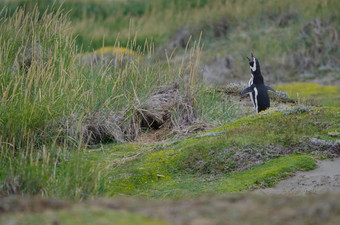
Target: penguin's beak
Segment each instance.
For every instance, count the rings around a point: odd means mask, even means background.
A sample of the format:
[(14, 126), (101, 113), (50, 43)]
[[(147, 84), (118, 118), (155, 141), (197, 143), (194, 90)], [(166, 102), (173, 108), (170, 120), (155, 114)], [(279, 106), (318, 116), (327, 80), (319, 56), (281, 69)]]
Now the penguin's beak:
[(252, 58), (249, 58), (247, 55), (246, 59), (247, 58), (250, 63), (252, 60)]
[(255, 56), (254, 58), (253, 53), (251, 53), (252, 60), (255, 64)]
[(253, 53), (251, 53), (251, 58), (247, 57), (247, 58), (249, 62), (250, 64), (250, 62), (254, 62), (255, 60), (254, 61), (255, 57), (254, 58)]

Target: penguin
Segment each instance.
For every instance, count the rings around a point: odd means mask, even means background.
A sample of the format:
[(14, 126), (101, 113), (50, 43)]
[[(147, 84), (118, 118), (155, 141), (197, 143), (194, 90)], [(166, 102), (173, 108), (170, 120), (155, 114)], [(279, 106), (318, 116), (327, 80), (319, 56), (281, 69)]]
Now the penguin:
[(241, 94), (242, 96), (248, 93), (249, 93), (250, 97), (255, 109), (258, 113), (269, 108), (270, 106), (270, 101), (268, 93), (268, 91), (276, 92), (273, 88), (264, 85), (264, 81), (263, 77), (261, 73), (260, 66), (258, 59), (253, 56), (253, 53), (251, 53), (251, 58), (246, 57), (248, 59), (251, 71), (251, 77), (248, 84), (250, 86), (243, 90)]

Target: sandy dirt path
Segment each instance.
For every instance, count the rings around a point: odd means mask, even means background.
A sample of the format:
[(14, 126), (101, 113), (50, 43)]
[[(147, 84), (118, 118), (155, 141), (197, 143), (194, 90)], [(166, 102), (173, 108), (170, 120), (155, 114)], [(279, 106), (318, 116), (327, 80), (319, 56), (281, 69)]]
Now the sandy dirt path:
[(297, 172), (294, 176), (289, 178), (285, 180), (280, 181), (276, 186), (272, 188), (260, 189), (253, 191), (256, 193), (270, 194), (274, 194), (297, 195), (295, 194), (304, 195), (314, 193), (318, 193), (335, 192), (340, 193), (340, 158), (337, 158), (333, 160), (322, 160), (317, 162), (318, 166), (315, 170), (304, 172)]

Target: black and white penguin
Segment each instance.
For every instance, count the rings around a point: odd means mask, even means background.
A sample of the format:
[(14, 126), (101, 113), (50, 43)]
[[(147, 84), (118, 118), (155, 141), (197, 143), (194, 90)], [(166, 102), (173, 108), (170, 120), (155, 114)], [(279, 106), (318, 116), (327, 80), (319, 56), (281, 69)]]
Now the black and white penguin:
[(269, 97), (268, 92), (269, 91), (275, 92), (275, 90), (268, 86), (265, 86), (263, 77), (261, 73), (259, 62), (253, 55), (251, 52), (251, 59), (247, 57), (248, 58), (251, 71), (251, 77), (249, 81), (249, 87), (243, 90), (241, 94), (242, 95), (249, 93), (252, 102), (257, 112), (260, 112), (270, 107), (270, 101)]

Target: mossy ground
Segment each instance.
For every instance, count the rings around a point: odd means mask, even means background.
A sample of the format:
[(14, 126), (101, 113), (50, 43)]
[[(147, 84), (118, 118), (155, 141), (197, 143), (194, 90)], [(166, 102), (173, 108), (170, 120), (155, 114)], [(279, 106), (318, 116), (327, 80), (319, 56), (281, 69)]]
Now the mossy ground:
[[(339, 108), (317, 108), (309, 112), (285, 114), (283, 112), (249, 117), (240, 119), (223, 127), (207, 132), (206, 134), (220, 132), (218, 136), (193, 137), (186, 139), (163, 144), (148, 146), (143, 146), (133, 153), (127, 153), (130, 157), (137, 156), (131, 160), (121, 159), (125, 163), (111, 166), (117, 168), (109, 177), (115, 181), (105, 186), (107, 190), (110, 186), (111, 194), (121, 193), (136, 195), (144, 195), (152, 197), (164, 197), (169, 196), (173, 197), (194, 196), (207, 192), (223, 192), (243, 191), (259, 185), (270, 186), (288, 173), (298, 170), (307, 170), (315, 168), (315, 164), (310, 156), (294, 155), (274, 159), (262, 165), (254, 167), (250, 170), (238, 172), (235, 163), (231, 158), (236, 152), (245, 152), (252, 148), (264, 153), (270, 144), (288, 148), (292, 152), (301, 153), (302, 138), (315, 137), (330, 140), (337, 139), (328, 135), (329, 132), (335, 130), (339, 131), (340, 127), (336, 121), (340, 120)], [(118, 149), (124, 145), (105, 148), (101, 154), (107, 155), (113, 152), (122, 152)], [(231, 152), (225, 149), (236, 146)], [(312, 149), (307, 149), (306, 153), (311, 153)], [(320, 123), (328, 125), (320, 127)]]
[(148, 184), (142, 185), (139, 189), (135, 190), (134, 194), (152, 197), (163, 198), (196, 197), (201, 195), (204, 193), (211, 193), (220, 194), (234, 192), (241, 192), (250, 190), (261, 187), (270, 187), (272, 186), (281, 179), (289, 175), (296, 170), (309, 170), (315, 168), (316, 166), (314, 159), (308, 156), (289, 156), (275, 159), (274, 159), (262, 165), (253, 167), (249, 170), (235, 173), (227, 175), (213, 176), (183, 175), (178, 174), (174, 175), (170, 178)]
[[(201, 136), (197, 135), (185, 139), (169, 140), (165, 142), (152, 144), (114, 144), (67, 154), (57, 151), (50, 154), (44, 152), (42, 157), (35, 158), (34, 153), (29, 159), (7, 158), (4, 154), (2, 160), (7, 166), (0, 172), (2, 196), (9, 193), (24, 194), (42, 194), (46, 196), (82, 199), (94, 196), (139, 195), (158, 198), (192, 196), (198, 196), (204, 193), (218, 193), (246, 191), (253, 188), (271, 186), (284, 177), (297, 170), (309, 170), (315, 168), (313, 156), (315, 149), (307, 149), (303, 139), (313, 137), (334, 141), (338, 138), (327, 135), (331, 131), (340, 131), (340, 108), (315, 108), (308, 112), (299, 112), (293, 107), (288, 113), (280, 112), (265, 114), (259, 114), (241, 119), (205, 133)], [(246, 158), (255, 154), (256, 158)], [(238, 154), (246, 157), (237, 158)], [(214, 132), (217, 136), (211, 135)]]
[(333, 106), (340, 107), (340, 87), (334, 86), (328, 86), (320, 85), (316, 83), (292, 83), (288, 84), (276, 86), (276, 90), (282, 91), (288, 93), (290, 97), (301, 102), (314, 103), (326, 106)]
[(306, 111), (301, 111), (301, 106), (295, 106), (280, 112), (258, 114), (242, 118), (223, 126), (189, 138), (170, 140), (152, 144), (141, 144), (131, 143), (106, 145), (96, 148), (66, 152), (57, 149), (51, 152), (44, 151), (40, 154), (32, 153), (30, 157), (23, 159), (4, 154), (1, 159), (6, 166), (0, 173), (2, 195), (15, 194), (35, 194), (47, 196), (77, 199), (84, 199), (95, 196), (138, 195), (161, 198), (191, 196), (198, 196), (204, 193), (217, 193), (247, 191), (257, 187), (271, 186), (284, 177), (297, 170), (309, 170), (316, 167), (312, 155), (327, 157), (327, 152), (314, 154), (317, 149), (310, 148), (305, 142), (306, 138), (313, 137), (330, 141), (335, 141), (338, 137), (330, 136), (329, 132), (340, 132), (340, 108), (330, 107), (311, 108)]

